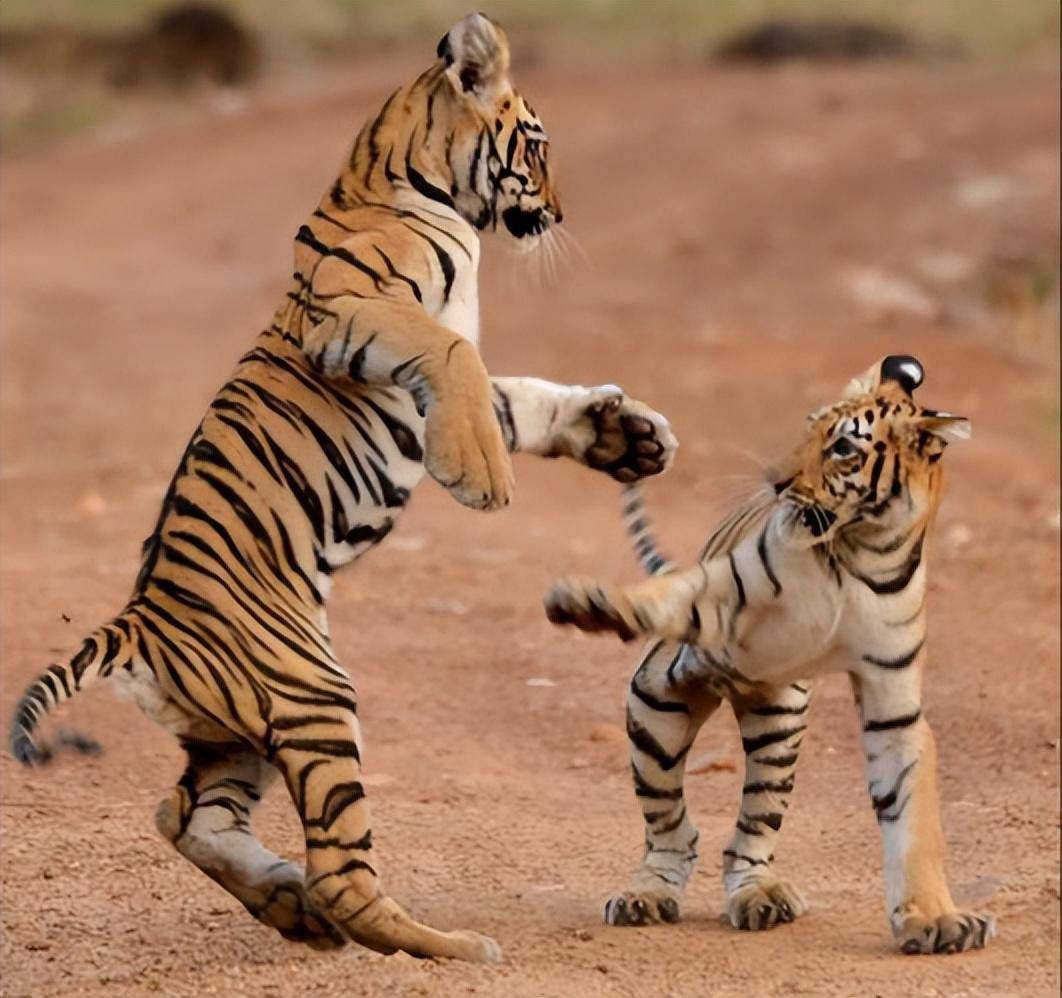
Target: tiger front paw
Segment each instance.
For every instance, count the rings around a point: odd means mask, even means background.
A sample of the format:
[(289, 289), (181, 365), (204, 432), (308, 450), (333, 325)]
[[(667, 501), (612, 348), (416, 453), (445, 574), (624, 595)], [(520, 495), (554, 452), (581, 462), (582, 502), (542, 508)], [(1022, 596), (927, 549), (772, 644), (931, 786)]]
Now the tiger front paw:
[(462, 504), (478, 510), (495, 510), (509, 505), (514, 487), (512, 465), (491, 401), (490, 384), (478, 355), (472, 346), (461, 341), (447, 355), (444, 375), (433, 376), (430, 401), (425, 405), (425, 470)]
[(967, 950), (984, 948), (997, 932), (995, 919), (991, 915), (960, 911), (950, 911), (936, 917), (925, 916), (912, 905), (894, 918), (893, 927), (894, 935), (902, 952), (910, 955), (959, 953)]
[(793, 921), (807, 911), (807, 904), (800, 892), (789, 883), (772, 875), (748, 882), (733, 892), (727, 899), (727, 915), (733, 927), (745, 931), (760, 931)]
[(544, 601), (547, 617), (552, 623), (559, 625), (571, 625), (586, 632), (615, 632), (624, 642), (632, 640), (645, 630), (629, 601), (620, 594), (608, 594), (592, 580), (570, 578), (557, 581), (547, 595)]
[(557, 433), (554, 448), (557, 453), (568, 454), (591, 469), (605, 472), (617, 481), (628, 483), (664, 472), (672, 463), (678, 444), (666, 418), (643, 403), (626, 397), (621, 389), (612, 384), (581, 390), (581, 394), (572, 399), (566, 423)]

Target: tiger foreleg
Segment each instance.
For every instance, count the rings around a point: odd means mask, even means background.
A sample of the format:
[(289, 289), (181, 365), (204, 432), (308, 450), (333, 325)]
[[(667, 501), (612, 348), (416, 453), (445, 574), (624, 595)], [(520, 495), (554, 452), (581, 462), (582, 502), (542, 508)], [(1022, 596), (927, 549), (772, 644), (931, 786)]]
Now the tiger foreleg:
[(809, 692), (804, 683), (780, 687), (760, 686), (750, 698), (735, 703), (746, 760), (741, 808), (733, 837), (723, 853), (723, 880), (727, 895), (727, 914), (735, 929), (761, 930), (792, 921), (807, 909), (801, 893), (778, 875), (774, 866), (776, 843), (792, 792), (798, 752), (805, 731)]
[(721, 701), (699, 684), (687, 682), (683, 675), (683, 658), (690, 651), (682, 646), (658, 643), (649, 651), (632, 679), (627, 710), (627, 725), (635, 790), (645, 822), (645, 854), (628, 887), (612, 896), (605, 904), (604, 921), (614, 925), (638, 925), (679, 920), (682, 897), (696, 860), (698, 833), (687, 812), (683, 783), (687, 754), (700, 727)]
[(342, 947), (346, 939), (315, 908), (304, 887), (303, 870), (289, 862), (282, 860), (259, 843), (251, 831), (250, 820), (252, 810), (277, 771), (253, 752), (237, 749), (231, 755), (202, 747), (189, 746), (189, 764), (180, 782), (160, 804), (156, 814), (156, 826), (177, 850), (227, 891), (238, 899), (256, 919), (275, 929), (287, 939), (321, 949)]
[(494, 409), (490, 382), (475, 345), (432, 319), (417, 305), (343, 295), (323, 300), (312, 310), (312, 320), (303, 337), (303, 350), (316, 369), (332, 377), (349, 377), (356, 382), (385, 387), (396, 386), (409, 392), (425, 420), (425, 470), (463, 504), (478, 509), (497, 509), (511, 502), (513, 479), (511, 464)]
[(714, 626), (719, 617), (711, 610), (714, 598), (711, 583), (710, 566), (699, 565), (694, 568), (662, 574), (635, 585), (607, 587), (583, 578), (566, 578), (556, 582), (544, 600), (547, 616), (554, 624), (569, 624), (588, 632), (612, 631), (626, 642), (643, 635), (673, 642), (698, 643), (710, 641), (715, 636), (704, 628)]
[(885, 667), (864, 657), (860, 661), (857, 685), (862, 714), (868, 785), (883, 841), (886, 903), (892, 931), (902, 951), (909, 954), (958, 952), (982, 947), (996, 934), (993, 916), (956, 909), (946, 880), (944, 836), (941, 823), (936, 777), (936, 748), (933, 734), (922, 712), (920, 698), (923, 649), (913, 661), (901, 667)]
[(612, 385), (589, 387), (561, 385), (534, 378), (492, 378), (495, 411), (510, 450), (550, 457), (569, 457), (595, 470), (603, 471), (621, 482), (629, 482), (663, 472), (670, 464), (678, 446), (666, 418), (645, 404), (626, 397), (622, 390)]
[(337, 713), (321, 714), (299, 725), (298, 738), (279, 738), (275, 746), (277, 763), (282, 769), (305, 829), (307, 855), (306, 884), (311, 903), (351, 940), (386, 955), (398, 951), (424, 957), (446, 957), (478, 962), (498, 962), (502, 953), (491, 938), (471, 930), (439, 931), (417, 922), (383, 891), (375, 865), (368, 807), (361, 778), (358, 720), (350, 713)]

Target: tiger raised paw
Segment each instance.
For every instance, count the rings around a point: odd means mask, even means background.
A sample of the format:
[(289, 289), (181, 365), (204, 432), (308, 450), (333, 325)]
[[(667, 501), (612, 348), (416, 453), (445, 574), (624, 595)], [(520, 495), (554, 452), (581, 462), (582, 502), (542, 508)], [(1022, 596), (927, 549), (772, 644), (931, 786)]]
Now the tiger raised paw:
[(957, 910), (948, 888), (937, 792), (935, 739), (922, 709), (921, 688), (926, 657), (926, 582), (929, 539), (942, 492), (941, 461), (948, 443), (970, 435), (966, 419), (918, 405), (913, 396), (925, 373), (915, 358), (891, 355), (849, 384), (841, 400), (812, 414), (802, 443), (772, 471), (763, 491), (730, 515), (711, 533), (697, 565), (680, 570), (659, 555), (637, 490), (628, 490), (624, 504), (636, 550), (651, 578), (636, 585), (608, 586), (586, 578), (556, 582), (544, 601), (549, 620), (591, 632), (612, 632), (625, 641), (644, 636), (653, 640), (630, 684), (627, 720), (635, 792), (644, 812), (646, 851), (630, 887), (608, 902), (605, 921), (625, 925), (672, 920), (696, 859), (697, 831), (689, 819), (684, 793), (685, 760), (698, 730), (725, 698), (735, 710), (745, 754), (745, 775), (735, 831), (722, 856), (728, 920), (737, 928), (756, 931), (792, 921), (807, 909), (802, 897), (775, 869), (775, 849), (789, 803), (811, 695), (808, 679), (838, 668), (849, 672), (861, 715), (868, 788), (884, 846), (886, 905), (895, 940), (903, 953), (949, 953), (984, 947), (996, 931), (992, 916)]
[[(614, 384), (595, 387), (558, 386), (535, 379), (494, 378), (494, 409), (510, 449), (547, 457), (568, 457), (594, 470), (601, 471), (624, 483), (662, 473), (672, 464), (678, 445), (667, 418), (643, 403), (628, 397)], [(533, 427), (537, 431), (531, 435), (523, 427)]]

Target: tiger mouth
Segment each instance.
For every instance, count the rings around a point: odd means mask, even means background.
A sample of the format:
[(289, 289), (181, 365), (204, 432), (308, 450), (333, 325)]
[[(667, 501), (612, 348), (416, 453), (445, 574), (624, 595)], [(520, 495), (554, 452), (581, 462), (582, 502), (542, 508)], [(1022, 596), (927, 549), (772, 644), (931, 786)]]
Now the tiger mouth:
[(516, 206), (511, 206), (502, 211), (502, 220), (506, 228), (512, 236), (518, 239), (543, 234), (551, 223), (551, 219), (542, 208), (537, 208), (531, 211), (527, 211)]

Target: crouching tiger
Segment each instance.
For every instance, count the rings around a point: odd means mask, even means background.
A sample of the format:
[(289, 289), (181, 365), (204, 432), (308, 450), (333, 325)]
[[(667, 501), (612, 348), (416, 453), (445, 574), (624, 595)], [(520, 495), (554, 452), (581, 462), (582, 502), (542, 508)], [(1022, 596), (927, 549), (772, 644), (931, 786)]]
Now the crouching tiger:
[[(493, 961), (500, 956), (495, 941), (472, 931), (436, 931), (415, 921), (380, 888), (361, 773), (361, 747), (354, 687), (335, 656), (324, 611), (331, 575), (385, 538), (425, 470), (465, 505), (488, 510), (508, 504), (512, 485), (508, 450), (572, 458), (627, 482), (665, 469), (676, 445), (664, 418), (613, 388), (568, 387), (528, 378), (488, 378), (478, 354), (477, 230), (497, 228), (531, 246), (562, 216), (548, 166), (549, 147), (542, 123), (508, 80), (508, 45), (501, 29), (479, 14), (459, 22), (440, 42), (436, 61), (412, 83), (396, 91), (357, 138), (347, 164), (295, 238), (295, 282), (274, 320), (217, 395), (186, 449), (144, 553), (132, 600), (118, 616), (91, 635), (70, 663), (53, 666), (29, 688), (17, 709), (12, 732), (13, 755), (25, 762), (43, 761), (49, 750), (34, 732), (43, 713), (96, 679), (112, 677), (130, 689), (147, 712), (176, 734), (187, 753), (187, 770), (157, 810), (156, 825), (178, 850), (282, 936), (327, 949), (351, 940), (381, 951)], [(306, 870), (276, 857), (250, 834), (251, 812), (278, 771), (283, 776), (305, 829)]]
[(813, 413), (802, 444), (769, 477), (769, 488), (725, 519), (711, 536), (695, 568), (675, 570), (657, 553), (635, 488), (627, 493), (628, 526), (651, 580), (621, 589), (576, 579), (559, 582), (545, 599), (549, 619), (591, 631), (614, 631), (627, 641), (641, 634), (656, 638), (631, 680), (627, 723), (635, 788), (646, 826), (646, 855), (629, 888), (607, 902), (606, 921), (618, 925), (678, 920), (680, 898), (694, 866), (698, 834), (687, 813), (683, 785), (685, 758), (700, 727), (725, 697), (735, 710), (747, 758), (742, 802), (733, 837), (722, 856), (729, 919), (736, 928), (757, 930), (793, 920), (806, 909), (801, 894), (774, 870), (775, 845), (788, 804), (810, 696), (809, 679), (829, 671), (848, 671), (862, 718), (868, 785), (883, 840), (887, 910), (894, 936), (905, 953), (951, 952), (983, 947), (995, 931), (992, 917), (957, 910), (947, 886), (937, 794), (935, 740), (921, 708), (922, 673), (926, 657), (926, 553), (942, 486), (941, 458), (948, 440), (969, 435), (965, 419), (918, 406), (911, 397), (924, 375), (914, 358), (892, 356), (850, 383), (842, 401)]

